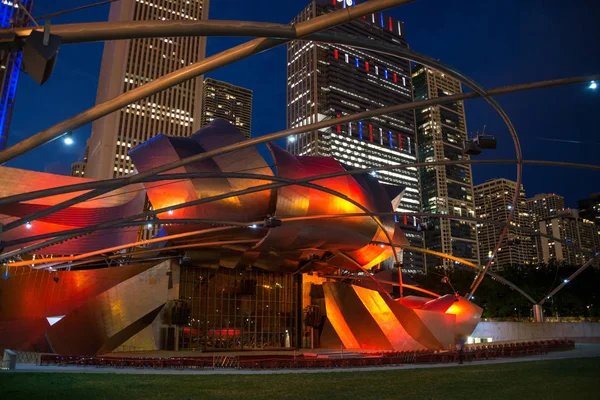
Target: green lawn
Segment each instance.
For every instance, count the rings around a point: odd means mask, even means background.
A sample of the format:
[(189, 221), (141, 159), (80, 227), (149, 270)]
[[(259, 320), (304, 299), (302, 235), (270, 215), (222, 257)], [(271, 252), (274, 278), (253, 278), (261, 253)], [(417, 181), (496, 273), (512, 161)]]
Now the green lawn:
[(461, 367), (367, 372), (265, 375), (150, 375), (50, 373), (0, 373), (0, 399), (78, 398), (82, 400), (103, 399), (148, 399), (152, 398), (173, 399), (207, 398), (252, 399), (378, 399), (459, 399), (463, 400), (504, 399), (514, 400), (527, 399), (600, 399), (600, 358), (562, 360), (489, 365), (473, 365)]

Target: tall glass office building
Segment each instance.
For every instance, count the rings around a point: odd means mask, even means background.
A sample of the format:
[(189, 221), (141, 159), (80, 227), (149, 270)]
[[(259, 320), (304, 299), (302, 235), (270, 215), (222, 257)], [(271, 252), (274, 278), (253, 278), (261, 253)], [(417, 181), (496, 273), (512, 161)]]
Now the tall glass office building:
[[(412, 102), (412, 88), (409, 62), (396, 57), (344, 45), (318, 43), (307, 41), (293, 41), (287, 47), (287, 127), (291, 128), (339, 118), (353, 113)], [(415, 129), (414, 115), (410, 110), (343, 124), (335, 124), (329, 128), (288, 137), (287, 148), (292, 154), (299, 155), (331, 156), (348, 166), (357, 168), (378, 167), (396, 164), (411, 164), (416, 162)], [(329, 31), (369, 39), (407, 48), (402, 22), (381, 13), (367, 15)], [(404, 193), (397, 211), (406, 213), (419, 212), (421, 207), (418, 170), (412, 166), (404, 169), (391, 171), (385, 170), (376, 171), (375, 175), (381, 183), (396, 187)], [(325, 1), (314, 0), (296, 16), (292, 23), (298, 23), (343, 7), (351, 7), (355, 2)], [(412, 245), (422, 247), (422, 234), (416, 230), (417, 219), (407, 215), (399, 220)], [(421, 255), (405, 251), (404, 264), (407, 269), (423, 269), (423, 260)]]

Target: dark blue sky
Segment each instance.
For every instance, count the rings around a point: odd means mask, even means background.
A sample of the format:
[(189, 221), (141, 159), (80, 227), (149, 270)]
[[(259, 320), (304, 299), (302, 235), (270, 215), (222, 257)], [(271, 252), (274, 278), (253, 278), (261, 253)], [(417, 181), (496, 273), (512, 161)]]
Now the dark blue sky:
[[(596, 0), (461, 0), (419, 0), (411, 4), (391, 10), (389, 14), (405, 22), (405, 31), (410, 48), (441, 60), (469, 75), (486, 88), (547, 79), (600, 73), (600, 2)], [(581, 85), (518, 93), (497, 98), (511, 118), (520, 136), (525, 158), (598, 164), (600, 145), (598, 118), (600, 111), (600, 91), (594, 92)], [(24, 74), (20, 79), (9, 141), (10, 145), (94, 105), (103, 43), (63, 45), (52, 78), (42, 88)], [(257, 136), (285, 129), (285, 97), (286, 61), (284, 48), (280, 47), (210, 73), (209, 76), (253, 89), (254, 94), (252, 135)], [(575, 207), (577, 200), (600, 189), (598, 173), (582, 170), (524, 166), (524, 185), (528, 196), (541, 192), (556, 192), (566, 197), (567, 205)], [(210, 19), (248, 20), (287, 23), (307, 4), (307, 0), (288, 0), (276, 2), (272, 0), (211, 0)], [(57, 140), (11, 162), (10, 166), (59, 173), (68, 173), (71, 163), (82, 157), (91, 124), (75, 131), (76, 146), (67, 147)], [(487, 103), (481, 100), (467, 101), (467, 125), (471, 133), (487, 125), (487, 132), (495, 134), (499, 141), (499, 149), (481, 156), (487, 158), (514, 158), (514, 152), (507, 128)], [(108, 5), (52, 19), (53, 24), (107, 20)], [(516, 171), (513, 166), (477, 166), (473, 168), (475, 184), (496, 176), (515, 179)], [(90, 0), (36, 1), (34, 16), (94, 2)], [(209, 56), (248, 39), (242, 38), (209, 38), (207, 52)], [(580, 143), (562, 142), (553, 140), (575, 141)]]

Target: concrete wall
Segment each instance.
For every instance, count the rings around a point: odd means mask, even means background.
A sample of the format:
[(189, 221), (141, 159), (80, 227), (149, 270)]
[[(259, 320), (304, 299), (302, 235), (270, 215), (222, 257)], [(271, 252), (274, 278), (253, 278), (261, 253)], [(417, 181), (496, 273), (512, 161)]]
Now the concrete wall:
[(519, 322), (485, 322), (481, 321), (477, 326), (471, 337), (492, 337), (494, 342), (501, 341), (534, 340), (547, 339), (570, 338), (584, 339), (589, 338), (600, 338), (600, 323), (594, 322), (587, 322), (571, 323), (567, 322), (545, 323)]

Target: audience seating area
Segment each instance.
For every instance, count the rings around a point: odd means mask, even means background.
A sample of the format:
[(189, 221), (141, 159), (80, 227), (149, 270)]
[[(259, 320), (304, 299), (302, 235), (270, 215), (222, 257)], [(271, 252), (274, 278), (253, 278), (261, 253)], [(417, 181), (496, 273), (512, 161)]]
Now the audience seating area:
[[(419, 351), (366, 353), (361, 357), (344, 358), (340, 357), (331, 358), (313, 355), (309, 356), (277, 355), (264, 356), (256, 355), (227, 356), (223, 355), (182, 358), (146, 358), (88, 357), (66, 356), (51, 354), (43, 354), (40, 359), (40, 365), (95, 367), (175, 369), (235, 368), (240, 369), (285, 369), (304, 368), (308, 369), (327, 368), (344, 368), (374, 366), (397, 365), (413, 363), (455, 363), (460, 361), (461, 351), (451, 351), (433, 352), (425, 350)], [(561, 351), (573, 349), (576, 344), (571, 340), (549, 340), (545, 341), (472, 345), (466, 346), (462, 354), (463, 362), (469, 362), (506, 357), (514, 357), (540, 355), (555, 351)]]

